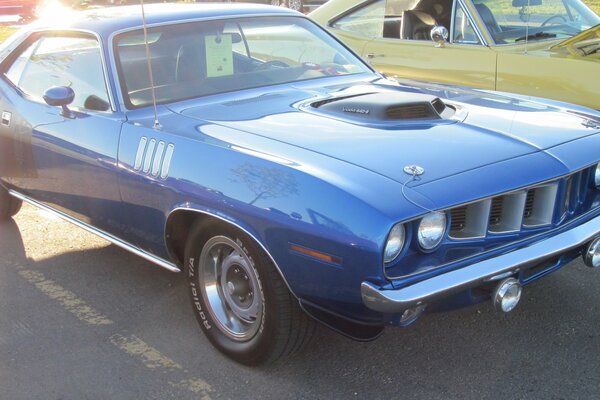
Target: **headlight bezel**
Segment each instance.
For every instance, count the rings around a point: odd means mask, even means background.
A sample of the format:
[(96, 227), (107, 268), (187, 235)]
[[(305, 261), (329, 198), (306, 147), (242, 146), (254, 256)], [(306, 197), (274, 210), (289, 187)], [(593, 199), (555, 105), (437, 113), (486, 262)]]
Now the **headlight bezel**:
[[(417, 242), (421, 250), (425, 252), (431, 252), (436, 250), (441, 244), (446, 236), (447, 232), (449, 219), (445, 212), (434, 211), (427, 214), (418, 221), (416, 232)], [(438, 223), (433, 229), (437, 228), (440, 232), (434, 238), (434, 240), (425, 241), (425, 238), (422, 229), (427, 229), (432, 230), (431, 226), (428, 227), (424, 227), (423, 223)]]
[[(390, 230), (387, 236), (383, 251), (383, 259), (384, 265), (388, 265), (394, 262), (400, 255), (406, 247), (407, 241), (407, 231), (406, 227), (404, 223), (396, 223)], [(398, 239), (400, 243), (394, 246), (398, 249), (391, 252), (391, 256), (388, 256), (388, 248), (390, 244), (393, 239)]]

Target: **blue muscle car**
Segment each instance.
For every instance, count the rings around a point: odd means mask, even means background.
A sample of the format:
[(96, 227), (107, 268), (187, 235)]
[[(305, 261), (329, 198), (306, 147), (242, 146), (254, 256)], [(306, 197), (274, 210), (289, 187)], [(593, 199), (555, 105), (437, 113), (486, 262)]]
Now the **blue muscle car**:
[(315, 330), (315, 320), (357, 340), (374, 340), (386, 325), (409, 326), (425, 312), (491, 300), (500, 311), (508, 312), (518, 304), (522, 287), (582, 256), (589, 267), (600, 267), (600, 114), (592, 110), (549, 101), (444, 86), (387, 80), (311, 20), (285, 8), (254, 5), (171, 4), (146, 6), (147, 33), (143, 28), (141, 10), (136, 6), (84, 12), (57, 25), (36, 24), (12, 37), (0, 51), (0, 218), (11, 218), (25, 201), (53, 213), (171, 271), (185, 271), (194, 312), (204, 333), (220, 351), (243, 364), (265, 363), (299, 350)]

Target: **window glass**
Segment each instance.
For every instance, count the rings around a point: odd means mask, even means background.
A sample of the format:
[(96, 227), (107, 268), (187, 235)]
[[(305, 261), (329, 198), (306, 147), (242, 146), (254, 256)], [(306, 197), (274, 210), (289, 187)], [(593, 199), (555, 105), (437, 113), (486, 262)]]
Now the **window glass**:
[(456, 10), (454, 23), (453, 42), (457, 43), (474, 44), (481, 44), (474, 29), (470, 21), (464, 11), (462, 5), (458, 4)]
[(368, 37), (381, 38), (383, 34), (383, 30), (386, 5), (386, 0), (379, 0), (357, 10), (352, 13), (345, 16), (333, 23), (332, 27), (342, 30), (359, 34)]
[(435, 0), (431, 1), (413, 0), (380, 0), (369, 4), (341, 18), (333, 23), (333, 27), (367, 37), (412, 40), (431, 40), (430, 33), (433, 26), (445, 26), (449, 31), (452, 12), (452, 0)]
[(579, 0), (475, 0), (476, 9), (496, 43), (500, 44), (530, 41), (549, 40), (559, 38), (563, 39), (572, 36), (600, 23), (600, 18), (583, 3)]
[(38, 101), (43, 102), (42, 97), (45, 91), (52, 86), (67, 86), (73, 89), (75, 96), (72, 107), (83, 109), (91, 109), (99, 111), (108, 111), (109, 105), (107, 93), (102, 66), (99, 44), (95, 39), (72, 37), (42, 37), (26, 49), (15, 61), (6, 73), (7, 78), (25, 93)]
[[(164, 103), (212, 94), (256, 87), (314, 79), (335, 75), (344, 75), (368, 72), (368, 67), (315, 24), (304, 18), (288, 17), (258, 17), (232, 20), (208, 21), (168, 25), (150, 28), (149, 32), (156, 40), (149, 44), (154, 84), (157, 102)], [(123, 93), (129, 107), (135, 108), (150, 105), (152, 101), (152, 91), (148, 74), (144, 42), (137, 44), (132, 38), (141, 34), (137, 30), (115, 37), (115, 49)]]
[(33, 51), (39, 43), (39, 41), (37, 41), (31, 45), (22, 53), (18, 56), (6, 74), (7, 78), (16, 85), (18, 85), (18, 83), (24, 70), (25, 66), (30, 58)]

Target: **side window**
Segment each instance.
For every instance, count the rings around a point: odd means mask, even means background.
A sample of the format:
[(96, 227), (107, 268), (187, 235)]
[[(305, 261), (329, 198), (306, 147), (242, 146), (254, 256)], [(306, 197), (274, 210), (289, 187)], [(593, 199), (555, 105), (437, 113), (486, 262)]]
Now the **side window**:
[(102, 66), (99, 43), (94, 39), (75, 37), (53, 37), (42, 37), (28, 47), (13, 63), (7, 72), (5, 76), (25, 93), (39, 102), (43, 102), (42, 97), (46, 89), (53, 86), (67, 86), (73, 89), (75, 97), (71, 107), (101, 111), (109, 111), (109, 104)]
[(345, 31), (356, 33), (364, 36), (376, 38), (381, 38), (383, 31), (386, 4), (386, 0), (379, 0), (355, 11), (345, 16), (333, 23), (332, 27)]
[(473, 44), (481, 44), (474, 29), (462, 6), (458, 3), (456, 10), (453, 29), (454, 28), (452, 40), (454, 43)]
[(372, 38), (380, 38), (414, 40), (431, 40), (430, 35), (431, 29), (437, 25), (445, 26), (449, 30), (452, 11), (452, 0), (436, 0), (432, 1), (412, 0), (379, 0), (355, 11), (341, 18), (334, 23), (332, 27)]

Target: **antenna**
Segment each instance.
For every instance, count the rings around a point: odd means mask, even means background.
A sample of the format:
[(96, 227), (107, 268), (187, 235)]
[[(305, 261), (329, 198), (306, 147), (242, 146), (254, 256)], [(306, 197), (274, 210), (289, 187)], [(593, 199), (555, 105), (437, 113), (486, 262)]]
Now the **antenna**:
[(527, 16), (526, 23), (525, 42), (525, 49), (524, 54), (527, 55), (528, 53), (528, 49), (529, 29), (529, 25), (531, 14), (530, 10), (530, 6), (531, 0), (528, 0), (527, 7)]
[(145, 19), (144, 0), (140, 0), (142, 17), (144, 40), (145, 44), (146, 58), (150, 82), (154, 114), (154, 121), (153, 128), (158, 130), (162, 127), (158, 119), (157, 105), (156, 98), (155, 87), (150, 57), (150, 51), (148, 39), (146, 17)]

